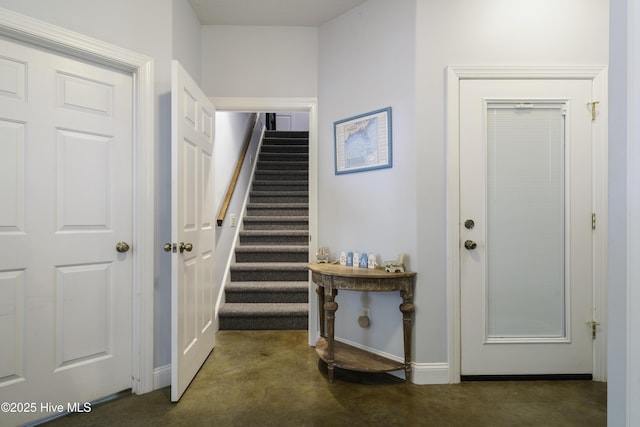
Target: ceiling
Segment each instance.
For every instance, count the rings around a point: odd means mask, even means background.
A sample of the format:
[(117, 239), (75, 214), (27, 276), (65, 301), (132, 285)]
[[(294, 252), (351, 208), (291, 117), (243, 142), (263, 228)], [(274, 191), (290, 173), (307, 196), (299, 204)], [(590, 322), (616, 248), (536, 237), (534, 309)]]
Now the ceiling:
[(202, 25), (245, 25), (268, 26), (319, 26), (368, 0), (189, 0), (199, 20)]

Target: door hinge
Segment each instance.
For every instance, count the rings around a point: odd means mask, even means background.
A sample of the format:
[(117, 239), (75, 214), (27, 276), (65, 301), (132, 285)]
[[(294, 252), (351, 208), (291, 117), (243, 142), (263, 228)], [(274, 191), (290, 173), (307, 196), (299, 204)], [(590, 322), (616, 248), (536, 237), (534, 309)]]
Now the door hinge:
[(592, 213), (591, 222), (592, 230), (595, 230), (596, 228), (596, 214), (594, 213)]
[(596, 338), (597, 330), (597, 326), (601, 325), (600, 324), (599, 322), (593, 321), (589, 321), (587, 322), (591, 327), (591, 336), (594, 341)]
[(600, 102), (598, 101), (593, 101), (587, 104), (590, 107), (591, 111), (592, 121), (595, 121), (597, 113), (596, 110), (596, 105)]

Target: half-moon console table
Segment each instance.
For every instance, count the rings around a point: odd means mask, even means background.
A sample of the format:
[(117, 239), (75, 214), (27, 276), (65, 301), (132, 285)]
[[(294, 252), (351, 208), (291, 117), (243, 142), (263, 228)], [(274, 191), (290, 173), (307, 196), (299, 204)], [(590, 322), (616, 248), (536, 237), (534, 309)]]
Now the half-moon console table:
[[(318, 286), (316, 290), (318, 296), (320, 320), (320, 337), (316, 344), (316, 350), (320, 358), (327, 363), (329, 381), (333, 382), (335, 367), (351, 370), (366, 372), (385, 372), (404, 369), (406, 382), (411, 380), (411, 355), (412, 341), (411, 337), (412, 315), (414, 311), (413, 298), (413, 291), (415, 272), (401, 272), (393, 273), (387, 272), (382, 269), (371, 269), (343, 266), (335, 264), (321, 263), (310, 263), (308, 267), (312, 274), (312, 281)], [(399, 291), (403, 301), (399, 308), (403, 317), (404, 363), (389, 359), (340, 342), (336, 342), (334, 324), (338, 304), (334, 301), (339, 290), (378, 292)]]

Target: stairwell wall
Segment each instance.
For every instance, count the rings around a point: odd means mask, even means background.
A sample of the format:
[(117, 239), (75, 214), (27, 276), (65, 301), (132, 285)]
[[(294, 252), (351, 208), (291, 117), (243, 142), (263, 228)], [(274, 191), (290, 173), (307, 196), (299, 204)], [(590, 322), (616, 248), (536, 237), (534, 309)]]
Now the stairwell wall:
[[(253, 133), (229, 207), (227, 215), (222, 226), (217, 227), (216, 231), (215, 262), (215, 278), (217, 298), (216, 311), (223, 296), (223, 286), (228, 281), (227, 276), (229, 266), (238, 232), (241, 226), (240, 219), (242, 215), (247, 193), (250, 189), (252, 174), (264, 127), (264, 114), (260, 114)], [(216, 122), (214, 152), (215, 169), (215, 206), (220, 208), (243, 147), (248, 128), (253, 122), (254, 113), (228, 112), (216, 112)], [(238, 214), (238, 225), (232, 228), (230, 224), (230, 214)]]

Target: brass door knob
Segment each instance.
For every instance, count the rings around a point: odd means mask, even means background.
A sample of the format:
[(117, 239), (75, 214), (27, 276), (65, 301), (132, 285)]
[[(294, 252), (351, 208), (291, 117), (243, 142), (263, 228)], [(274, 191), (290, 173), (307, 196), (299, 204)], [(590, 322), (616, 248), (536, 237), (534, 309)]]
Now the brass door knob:
[(183, 253), (184, 251), (191, 252), (193, 248), (193, 246), (191, 243), (187, 243), (181, 242), (179, 245), (179, 249), (180, 253)]
[(475, 242), (471, 240), (467, 240), (464, 242), (464, 246), (467, 250), (471, 250), (476, 249), (477, 245), (476, 242)]
[(173, 245), (170, 243), (165, 243), (163, 248), (165, 252), (171, 252), (172, 250)]
[(123, 241), (116, 243), (116, 248), (117, 252), (121, 253), (125, 253), (129, 251), (130, 247), (126, 242), (121, 242)]

